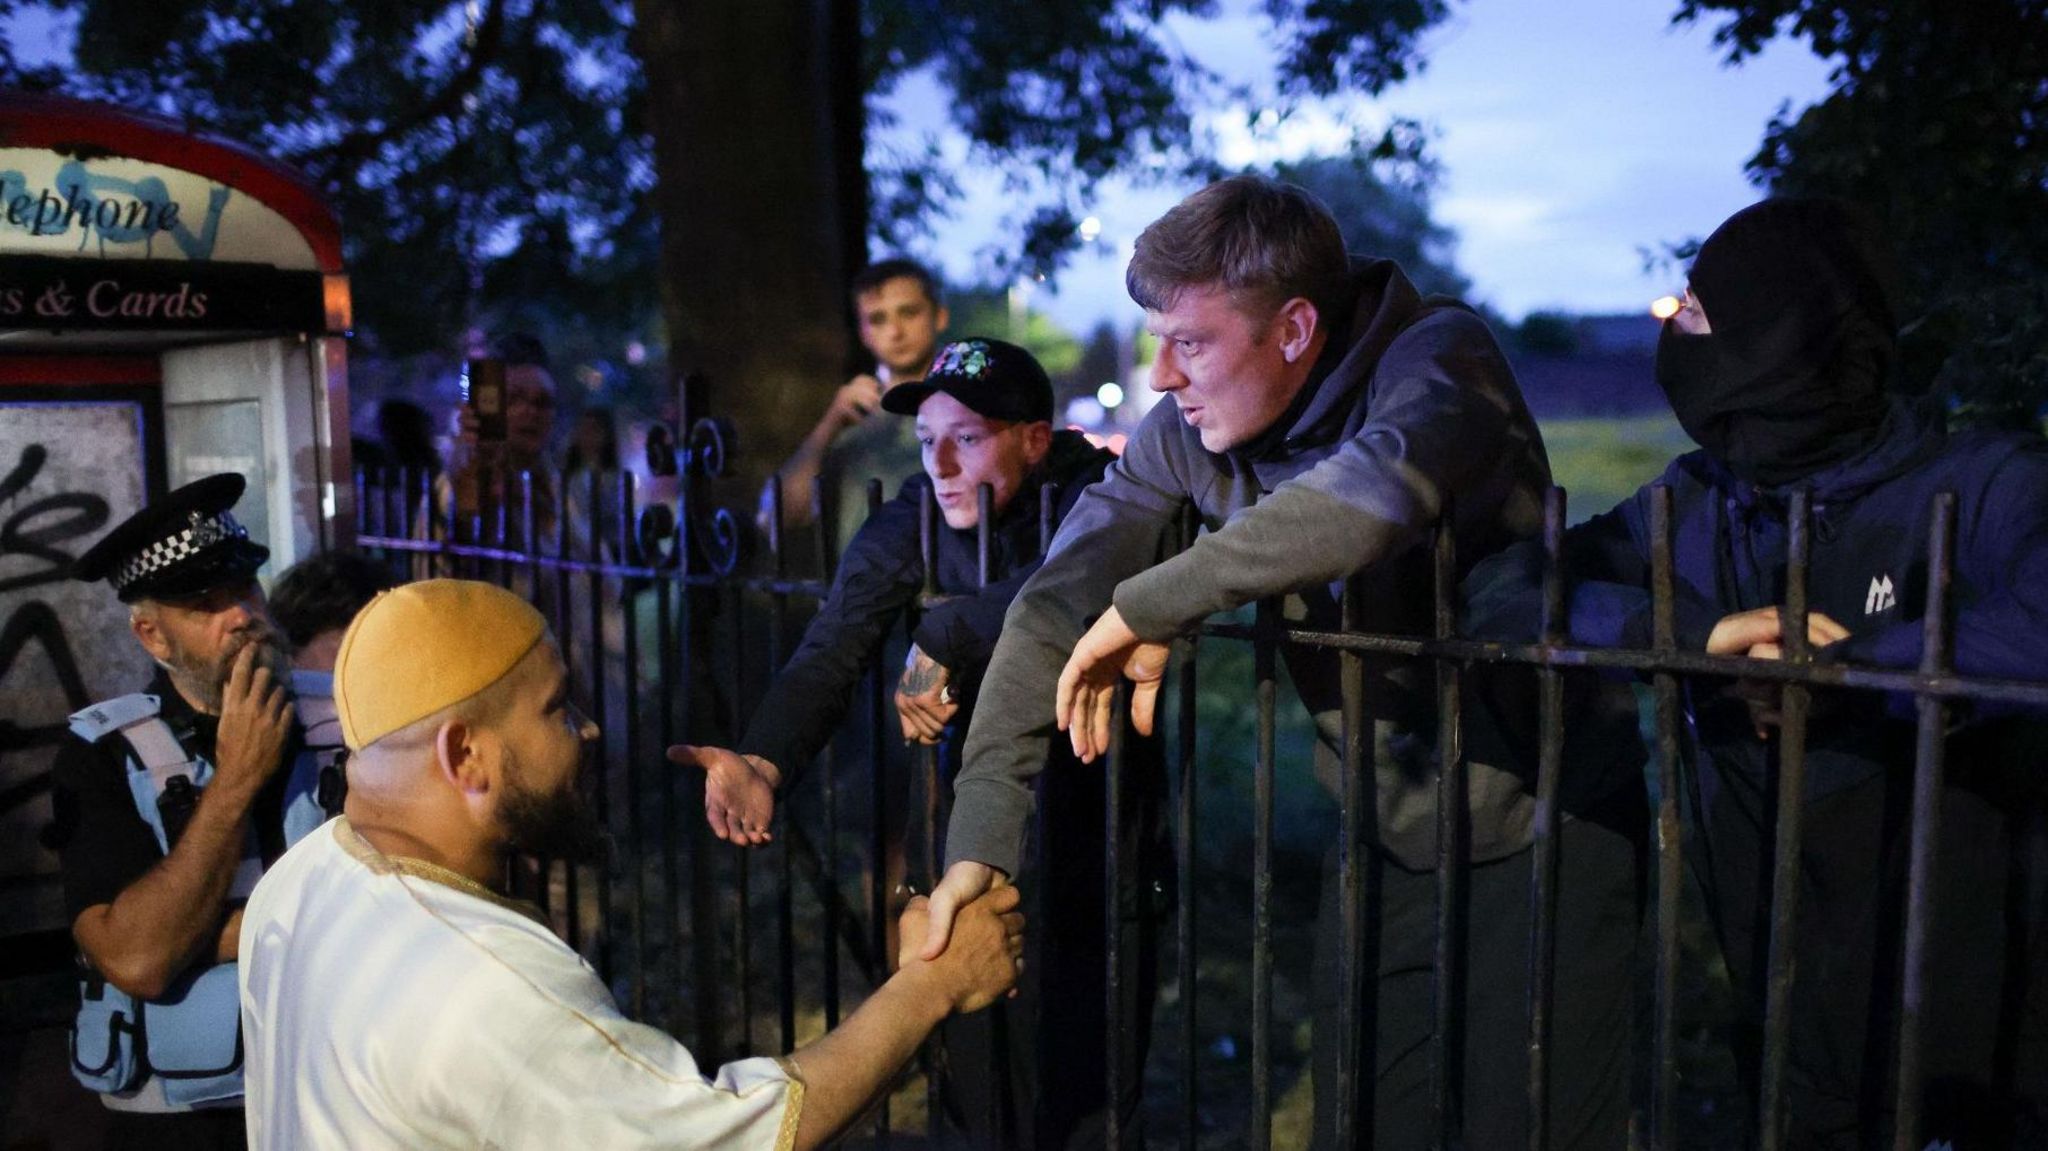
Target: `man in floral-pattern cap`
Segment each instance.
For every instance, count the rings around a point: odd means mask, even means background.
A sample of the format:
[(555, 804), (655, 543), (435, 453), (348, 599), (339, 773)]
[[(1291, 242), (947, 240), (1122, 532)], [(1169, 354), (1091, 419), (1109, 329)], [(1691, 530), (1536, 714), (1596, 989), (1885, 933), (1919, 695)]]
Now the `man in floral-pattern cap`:
[[(924, 467), (855, 534), (820, 612), (759, 706), (737, 749), (671, 748), (671, 757), (707, 770), (707, 819), (724, 838), (748, 846), (768, 841), (776, 797), (831, 738), (882, 641), (914, 605), (927, 580), (919, 518), (928, 494), (943, 525), (935, 530), (933, 585), (948, 599), (919, 613), (895, 698), (902, 737), (938, 747), (941, 792), (948, 795), (985, 669), (1013, 595), (1040, 562), (1041, 494), (1051, 488), (1055, 523), (1113, 458), (1075, 432), (1052, 430), (1052, 385), (1028, 351), (1002, 340), (970, 337), (941, 347), (923, 381), (896, 385), (880, 400), (884, 411), (913, 418)], [(1017, 1000), (985, 1015), (955, 1019), (944, 1028), (949, 1070), (940, 1123), (963, 1129), (970, 1146), (1101, 1147), (1106, 1120), (1103, 845), (1104, 797), (1100, 776), (1058, 751), (1037, 792), (1041, 816), (1029, 866), (1021, 880), (1034, 930)], [(1132, 736), (1133, 769), (1124, 811), (1134, 813), (1123, 830), (1130, 913), (1149, 921), (1154, 908), (1136, 895), (1163, 854), (1157, 791), (1163, 779), (1156, 742)], [(1152, 1003), (1151, 947), (1125, 947), (1129, 1009), (1143, 1017)], [(1134, 1132), (1146, 1027), (1124, 1047), (1124, 1130)], [(989, 541), (988, 584), (980, 578), (978, 553), (984, 529)], [(981, 523), (980, 491), (990, 491), (991, 521)]]

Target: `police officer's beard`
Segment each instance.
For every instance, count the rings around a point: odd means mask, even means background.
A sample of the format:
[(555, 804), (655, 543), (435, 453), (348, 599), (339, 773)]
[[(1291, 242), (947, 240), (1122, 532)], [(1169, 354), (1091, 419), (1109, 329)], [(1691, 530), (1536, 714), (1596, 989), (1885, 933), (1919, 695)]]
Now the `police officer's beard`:
[(243, 648), (252, 644), (257, 644), (256, 668), (269, 668), (273, 682), (285, 684), (289, 689), (291, 672), (290, 656), (279, 633), (268, 626), (254, 625), (249, 629), (237, 634), (223, 658), (219, 681), (223, 690), (234, 663)]
[(554, 790), (544, 791), (527, 787), (526, 773), (508, 747), (503, 792), (498, 811), (499, 824), (508, 846), (534, 856), (576, 863), (604, 863), (611, 847), (609, 835), (597, 814), (572, 783)]
[(207, 661), (172, 640), (168, 657), (158, 662), (167, 669), (186, 691), (193, 695), (206, 711), (217, 715), (222, 707), (227, 683), (242, 649), (252, 644), (258, 645), (255, 667), (270, 669), (273, 684), (280, 684), (290, 691), (290, 659), (275, 631), (264, 625), (255, 625), (233, 636), (217, 660)]

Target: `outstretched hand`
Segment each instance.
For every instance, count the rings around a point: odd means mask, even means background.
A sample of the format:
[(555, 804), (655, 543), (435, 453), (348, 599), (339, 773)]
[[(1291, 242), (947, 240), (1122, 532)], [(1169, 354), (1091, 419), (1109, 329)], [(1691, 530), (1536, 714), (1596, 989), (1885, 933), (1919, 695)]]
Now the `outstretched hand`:
[(758, 756), (742, 755), (724, 748), (677, 745), (667, 748), (666, 758), (675, 764), (700, 766), (706, 773), (705, 802), (707, 822), (717, 836), (739, 846), (757, 846), (773, 840), (769, 829), (775, 810), (775, 792), (781, 781), (779, 769), (772, 763)]
[(1072, 750), (1085, 763), (1107, 753), (1115, 692), (1119, 676), (1132, 680), (1131, 721), (1138, 733), (1151, 735), (1159, 689), (1165, 674), (1169, 653), (1167, 644), (1142, 642), (1125, 624), (1113, 605), (1078, 642), (1059, 678), (1054, 710), (1058, 727), (1069, 734)]

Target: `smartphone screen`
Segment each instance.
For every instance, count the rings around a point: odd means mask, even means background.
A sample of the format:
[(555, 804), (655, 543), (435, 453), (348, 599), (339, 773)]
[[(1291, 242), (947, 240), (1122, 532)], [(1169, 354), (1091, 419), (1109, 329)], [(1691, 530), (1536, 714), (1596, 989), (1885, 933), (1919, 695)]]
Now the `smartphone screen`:
[(504, 361), (494, 358), (469, 359), (466, 366), (467, 400), (477, 416), (479, 443), (502, 443), (506, 438), (506, 386)]

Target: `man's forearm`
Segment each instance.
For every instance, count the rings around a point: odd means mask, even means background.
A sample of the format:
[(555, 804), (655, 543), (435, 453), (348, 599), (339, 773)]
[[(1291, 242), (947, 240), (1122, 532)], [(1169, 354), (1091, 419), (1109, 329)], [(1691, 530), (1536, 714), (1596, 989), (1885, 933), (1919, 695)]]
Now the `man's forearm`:
[(852, 703), (857, 686), (870, 669), (876, 647), (914, 601), (922, 582), (915, 498), (907, 487), (860, 527), (848, 545), (831, 588), (791, 656), (756, 703), (753, 719), (735, 747), (738, 752), (762, 756), (781, 768), (786, 789), (829, 741)]
[(103, 976), (125, 991), (147, 999), (159, 995), (174, 977), (202, 953), (233, 949), (232, 939), (222, 931), (222, 909), (239, 868), (253, 796), (218, 785), (202, 791), (187, 826), (169, 854), (120, 893), (112, 903), (86, 909), (74, 924), (74, 933), (81, 948)]
[(1148, 427), (1102, 481), (1084, 490), (1061, 526), (1048, 557), (1020, 591), (1005, 617), (1000, 636), (977, 694), (946, 843), (947, 866), (969, 859), (1015, 875), (1019, 870), (1025, 828), (1033, 808), (1032, 779), (1042, 771), (1055, 726), (1054, 697), (1062, 666), (1094, 616), (1106, 607), (1118, 582), (1156, 562), (1165, 533), (1176, 523), (1186, 495), (1169, 486), (1178, 482), (1174, 468), (1160, 460), (1158, 419), (1148, 415)]
[(795, 1145), (799, 1150), (817, 1147), (837, 1136), (875, 1101), (947, 1012), (945, 997), (920, 986), (916, 971), (907, 969), (892, 977), (836, 1029), (793, 1054), (805, 1081), (804, 1103)]
[[(776, 481), (780, 487), (784, 526), (803, 526), (812, 522), (812, 492), (821, 473), (825, 456), (839, 429), (822, 420), (805, 437), (778, 470)], [(765, 522), (767, 511), (765, 505), (761, 510)]]

